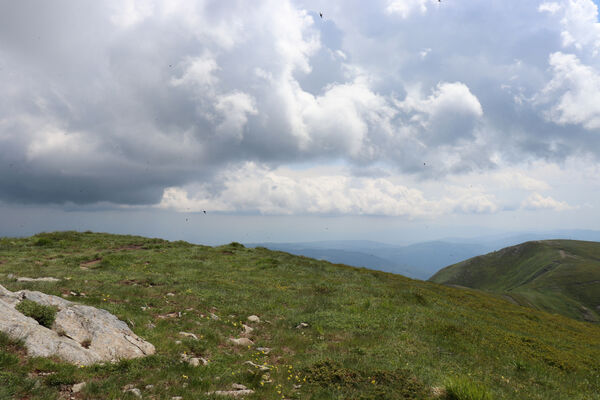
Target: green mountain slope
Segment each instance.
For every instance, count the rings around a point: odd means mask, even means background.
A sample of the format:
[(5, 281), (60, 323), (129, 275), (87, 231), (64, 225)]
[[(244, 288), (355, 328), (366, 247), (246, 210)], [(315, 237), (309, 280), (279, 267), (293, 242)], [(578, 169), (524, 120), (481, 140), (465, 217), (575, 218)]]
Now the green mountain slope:
[(470, 287), (501, 294), (516, 303), (582, 320), (600, 322), (600, 243), (594, 242), (563, 240), (548, 240), (523, 243), (481, 256), (475, 257), (443, 269), (430, 278), (432, 282)]
[[(458, 289), (386, 273), (344, 266), (260, 248), (250, 249), (235, 243), (217, 248), (139, 237), (89, 233), (59, 232), (18, 239), (0, 238), (0, 284), (13, 291), (21, 289), (37, 290), (107, 310), (128, 324), (134, 332), (154, 344), (158, 353), (146, 358), (80, 368), (53, 360), (25, 358), (23, 347), (0, 334), (0, 399), (53, 399), (74, 397), (78, 399), (136, 399), (132, 393), (123, 393), (124, 388), (138, 387), (144, 399), (218, 399), (207, 392), (230, 389), (235, 382), (256, 391), (245, 399), (567, 399), (600, 399), (600, 326), (514, 305), (499, 297), (474, 290)], [(239, 338), (242, 332), (241, 323), (252, 325), (251, 346), (235, 346), (228, 338)], [(31, 277), (53, 276), (62, 280), (55, 282), (19, 282), (11, 275)], [(180, 361), (182, 354), (208, 359), (208, 365), (193, 367)], [(70, 393), (73, 383), (88, 382), (80, 393)], [(261, 372), (247, 361), (270, 368), (269, 372)], [(259, 315), (260, 323), (248, 323), (248, 315)], [(198, 340), (180, 335), (181, 331), (195, 334)]]

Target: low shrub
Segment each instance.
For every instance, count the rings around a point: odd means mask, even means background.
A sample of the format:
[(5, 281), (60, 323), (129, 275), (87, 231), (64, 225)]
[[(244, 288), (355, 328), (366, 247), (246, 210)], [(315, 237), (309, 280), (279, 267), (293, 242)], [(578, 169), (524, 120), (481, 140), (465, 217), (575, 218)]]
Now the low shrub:
[(57, 307), (52, 306), (48, 306), (42, 305), (30, 300), (25, 299), (18, 304), (15, 308), (23, 314), (36, 320), (40, 325), (50, 328), (54, 322), (57, 310)]

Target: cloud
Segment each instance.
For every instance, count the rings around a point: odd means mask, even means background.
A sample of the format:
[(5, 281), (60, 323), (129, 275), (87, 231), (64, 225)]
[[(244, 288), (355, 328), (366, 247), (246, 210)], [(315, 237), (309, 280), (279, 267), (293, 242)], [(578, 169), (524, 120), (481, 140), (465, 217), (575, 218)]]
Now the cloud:
[(423, 14), (426, 13), (428, 0), (390, 0), (386, 8), (386, 12), (390, 14), (397, 14), (404, 18), (408, 18), (411, 14), (415, 13), (419, 13)]
[[(165, 189), (178, 199), (215, 199), (215, 209), (240, 211), (246, 208), (261, 212), (368, 213), (414, 217), (459, 212), (496, 212), (502, 200), (487, 193), (456, 194), (457, 202), (444, 195), (432, 196), (416, 188), (423, 182), (437, 182), (474, 173), (484, 175), (538, 160), (559, 164), (583, 154), (594, 164), (600, 156), (599, 112), (600, 73), (593, 53), (598, 49), (596, 7), (588, 0), (548, 3), (489, 1), (485, 7), (474, 1), (433, 4), (423, 0), (399, 1), (379, 0), (366, 4), (353, 0), (344, 6), (295, 0), (248, 2), (129, 0), (38, 3), (25, 0), (8, 4), (0, 15), (0, 122), (0, 201), (20, 203), (91, 204), (102, 202), (129, 205), (166, 203)], [(249, 163), (265, 167), (250, 174), (248, 180), (267, 189), (268, 178), (287, 190), (288, 197), (273, 191), (266, 201), (239, 202), (243, 184), (229, 173)], [(333, 164), (345, 166), (350, 173), (300, 179), (302, 185), (265, 171)], [(546, 191), (544, 184), (515, 173), (509, 179), (525, 190)], [(318, 188), (331, 184), (348, 198)], [(315, 3), (328, 18), (318, 18)], [(403, 179), (414, 181), (415, 185), (402, 184)], [(331, 196), (337, 201), (313, 200), (319, 199)], [(304, 200), (293, 201), (292, 192)]]
[(522, 202), (521, 207), (528, 210), (548, 210), (561, 211), (568, 210), (573, 208), (563, 201), (558, 201), (549, 196), (545, 197), (538, 193), (532, 193)]
[(411, 218), (429, 218), (456, 213), (472, 214), (493, 213), (499, 210), (494, 197), (481, 192), (453, 189), (452, 196), (443, 196), (439, 198), (427, 198), (422, 191), (399, 184), (388, 178), (375, 178), (355, 177), (338, 174), (315, 175), (294, 173), (285, 170), (275, 171), (250, 163), (220, 174), (219, 179), (224, 188), (215, 192), (213, 185), (193, 185), (187, 188), (181, 187), (165, 188), (159, 207), (181, 211), (242, 212), (255, 212), (267, 215), (291, 215), (296, 214), (341, 215), (347, 214), (364, 215), (397, 216)]
[(562, 29), (561, 33), (562, 43), (564, 47), (573, 47), (578, 50), (585, 50), (590, 51), (595, 57), (600, 49), (600, 24), (598, 21), (598, 7), (592, 0), (563, 0), (559, 2), (552, 2), (542, 3), (539, 7), (540, 11), (549, 13), (558, 20)]
[(552, 80), (543, 88), (538, 101), (551, 104), (546, 114), (548, 119), (558, 124), (580, 124), (590, 131), (600, 128), (600, 72), (589, 66), (583, 65), (575, 55), (557, 52), (550, 55), (549, 61), (553, 74)]

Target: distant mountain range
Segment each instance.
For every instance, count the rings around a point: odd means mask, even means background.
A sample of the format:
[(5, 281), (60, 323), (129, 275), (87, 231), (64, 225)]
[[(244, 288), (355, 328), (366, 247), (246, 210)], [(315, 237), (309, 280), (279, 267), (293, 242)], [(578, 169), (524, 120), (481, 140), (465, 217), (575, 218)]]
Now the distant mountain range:
[(446, 238), (434, 241), (423, 242), (407, 245), (397, 245), (365, 240), (346, 240), (307, 242), (279, 243), (272, 242), (258, 243), (247, 243), (247, 247), (263, 247), (327, 261), (401, 274), (416, 279), (426, 280), (442, 268), (482, 254), (527, 241), (559, 238), (596, 241), (600, 241), (600, 231), (582, 230), (562, 230), (537, 233), (523, 233), (486, 236), (475, 238)]
[(591, 322), (600, 322), (600, 243), (587, 241), (558, 240), (528, 242), (469, 259), (442, 269), (429, 280), (438, 283), (476, 288), (501, 295), (508, 300), (518, 304)]

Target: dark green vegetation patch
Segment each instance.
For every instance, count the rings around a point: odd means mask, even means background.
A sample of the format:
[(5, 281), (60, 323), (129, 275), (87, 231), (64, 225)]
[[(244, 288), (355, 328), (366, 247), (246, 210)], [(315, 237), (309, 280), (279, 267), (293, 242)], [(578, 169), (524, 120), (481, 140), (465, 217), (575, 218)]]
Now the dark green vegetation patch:
[(57, 307), (51, 306), (46, 306), (27, 299), (24, 299), (14, 308), (23, 314), (36, 320), (39, 324), (48, 328), (51, 328), (56, 316)]
[[(144, 399), (217, 399), (206, 392), (231, 389), (233, 383), (242, 384), (256, 392), (246, 400), (317, 399), (506, 399), (600, 400), (600, 326), (519, 306), (502, 298), (473, 290), (454, 288), (381, 272), (343, 266), (259, 248), (253, 249), (234, 243), (215, 248), (141, 237), (59, 231), (20, 239), (0, 238), (0, 283), (11, 291), (29, 289), (64, 297), (71, 301), (106, 309), (128, 324), (134, 332), (154, 344), (157, 351), (153, 357), (82, 367), (42, 358), (27, 358), (22, 344), (0, 334), (0, 399), (58, 399), (70, 396), (70, 384), (88, 382), (84, 389), (75, 396), (78, 400), (136, 398), (132, 393), (123, 394), (124, 387), (139, 388)], [(235, 346), (229, 339), (241, 337), (244, 323), (255, 329), (249, 336), (254, 346)], [(61, 278), (59, 282), (17, 282), (6, 277), (9, 273), (19, 276)], [(181, 360), (187, 357), (205, 358), (209, 364), (195, 367)], [(253, 314), (260, 316), (261, 323), (249, 323), (247, 317)], [(179, 333), (193, 333), (197, 340)]]

